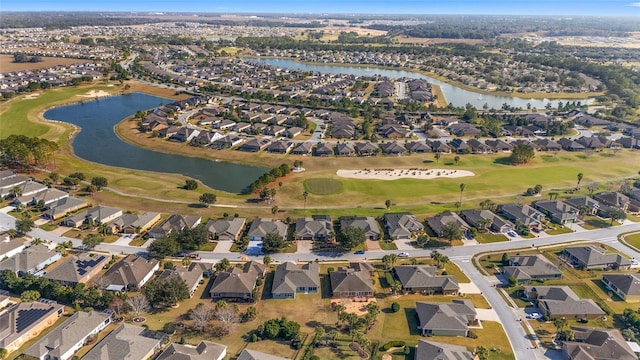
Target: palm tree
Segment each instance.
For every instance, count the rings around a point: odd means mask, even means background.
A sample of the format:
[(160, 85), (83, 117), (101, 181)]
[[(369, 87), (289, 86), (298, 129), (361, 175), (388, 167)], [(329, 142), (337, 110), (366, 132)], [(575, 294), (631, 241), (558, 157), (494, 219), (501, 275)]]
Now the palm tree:
[(432, 259), (436, 264), (436, 266), (438, 266), (443, 255), (436, 250), (435, 250), (433, 251), (432, 251), (430, 256)]
[(578, 173), (577, 176), (577, 186), (578, 190), (579, 188), (580, 183), (584, 176), (583, 173)]
[(439, 163), (439, 160), (441, 156), (440, 152), (436, 152), (434, 156), (434, 159), (435, 157), (437, 163)]
[(302, 195), (304, 200), (304, 210), (306, 210), (306, 206), (307, 198), (309, 194), (307, 191), (304, 191)]
[(462, 183), (459, 185), (460, 191), (459, 205), (461, 208), (462, 204), (462, 194), (466, 186), (464, 183)]
[(272, 214), (273, 214), (275, 220), (277, 214), (279, 210), (278, 206), (273, 206), (271, 210)]
[(270, 264), (272, 261), (272, 260), (269, 255), (265, 255), (263, 258), (263, 263), (268, 270)]

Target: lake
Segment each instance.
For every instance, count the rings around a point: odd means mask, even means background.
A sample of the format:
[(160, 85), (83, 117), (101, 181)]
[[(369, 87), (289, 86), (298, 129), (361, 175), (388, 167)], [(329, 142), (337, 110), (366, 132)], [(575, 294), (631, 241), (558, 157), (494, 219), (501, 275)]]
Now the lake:
[(528, 99), (516, 97), (498, 96), (473, 92), (439, 80), (419, 73), (408, 71), (363, 66), (343, 65), (329, 65), (300, 63), (293, 60), (285, 59), (247, 58), (246, 61), (255, 61), (265, 63), (280, 68), (284, 68), (308, 71), (315, 71), (323, 73), (344, 74), (363, 76), (369, 76), (378, 75), (393, 78), (417, 78), (424, 79), (433, 84), (440, 86), (448, 104), (451, 103), (455, 106), (464, 106), (468, 103), (480, 109), (486, 104), (491, 108), (500, 109), (505, 102), (513, 107), (518, 107), (526, 109), (528, 104), (538, 109), (543, 109), (550, 101), (554, 107), (561, 101), (563, 103), (576, 101), (580, 101), (583, 105), (593, 103), (595, 99), (582, 99), (578, 100), (574, 99), (569, 100), (565, 99)]
[(239, 193), (269, 169), (221, 161), (213, 161), (200, 158), (157, 152), (132, 145), (119, 138), (114, 131), (114, 126), (122, 120), (140, 110), (146, 110), (172, 101), (141, 93), (133, 93), (92, 100), (86, 100), (81, 103), (53, 108), (45, 112), (44, 118), (74, 124), (82, 129), (73, 139), (72, 146), (75, 155), (83, 159), (101, 164), (139, 170), (180, 174), (200, 181), (211, 188), (228, 192)]

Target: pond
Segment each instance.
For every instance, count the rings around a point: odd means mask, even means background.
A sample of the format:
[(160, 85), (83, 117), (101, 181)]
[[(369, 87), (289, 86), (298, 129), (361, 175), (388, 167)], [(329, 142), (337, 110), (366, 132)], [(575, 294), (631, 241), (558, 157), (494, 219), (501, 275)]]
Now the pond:
[(82, 129), (73, 139), (72, 146), (75, 155), (86, 160), (105, 165), (138, 170), (180, 174), (200, 181), (211, 188), (234, 193), (239, 193), (269, 169), (222, 161), (213, 161), (200, 158), (164, 153), (146, 149), (129, 144), (118, 137), (113, 127), (122, 120), (138, 111), (153, 108), (171, 102), (170, 100), (141, 93), (133, 93), (86, 101), (80, 103), (53, 108), (45, 112), (44, 117), (49, 120), (55, 120), (74, 124)]

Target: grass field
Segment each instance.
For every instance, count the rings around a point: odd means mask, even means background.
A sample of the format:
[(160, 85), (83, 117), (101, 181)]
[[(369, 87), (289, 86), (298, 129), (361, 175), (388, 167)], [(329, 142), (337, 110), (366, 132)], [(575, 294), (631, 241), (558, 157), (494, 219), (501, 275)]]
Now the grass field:
[(476, 240), (480, 243), (493, 243), (498, 242), (509, 241), (509, 239), (503, 234), (482, 233), (478, 233), (475, 237)]
[(624, 241), (625, 241), (630, 245), (636, 248), (636, 249), (640, 249), (640, 233), (634, 233), (636, 234), (632, 234), (626, 235), (624, 237)]
[(340, 193), (343, 189), (343, 185), (341, 181), (335, 179), (319, 178), (312, 178), (304, 181), (304, 186), (305, 190), (311, 194), (318, 195), (332, 195)]
[(56, 57), (40, 57), (44, 61), (33, 63), (29, 62), (21, 63), (17, 63), (13, 62), (14, 58), (13, 55), (0, 55), (0, 66), (3, 72), (12, 72), (28, 70), (42, 69), (61, 65), (80, 64), (89, 62), (91, 60)]

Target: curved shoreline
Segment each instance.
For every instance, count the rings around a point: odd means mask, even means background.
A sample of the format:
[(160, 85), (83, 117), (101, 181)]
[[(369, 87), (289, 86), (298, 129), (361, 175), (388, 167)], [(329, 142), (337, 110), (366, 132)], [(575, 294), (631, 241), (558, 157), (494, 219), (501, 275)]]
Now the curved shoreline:
[(495, 91), (485, 90), (470, 86), (455, 80), (452, 80), (435, 73), (408, 67), (395, 67), (370, 64), (332, 63), (325, 63), (306, 61), (300, 61), (295, 58), (289, 57), (284, 57), (262, 56), (253, 55), (245, 58), (252, 57), (262, 59), (287, 60), (293, 61), (302, 64), (316, 66), (334, 66), (336, 67), (345, 66), (365, 68), (376, 68), (385, 70), (406, 71), (430, 77), (461, 89), (480, 94), (505, 97), (512, 97), (527, 100), (541, 100), (545, 99), (552, 100), (572, 100), (579, 101), (597, 97), (606, 94), (603, 92), (572, 93), (554, 93), (538, 92), (526, 93)]

